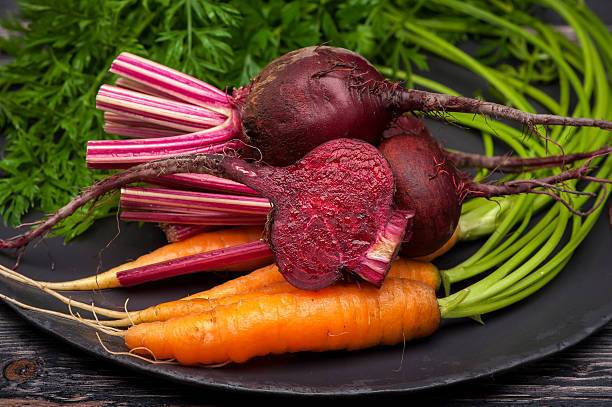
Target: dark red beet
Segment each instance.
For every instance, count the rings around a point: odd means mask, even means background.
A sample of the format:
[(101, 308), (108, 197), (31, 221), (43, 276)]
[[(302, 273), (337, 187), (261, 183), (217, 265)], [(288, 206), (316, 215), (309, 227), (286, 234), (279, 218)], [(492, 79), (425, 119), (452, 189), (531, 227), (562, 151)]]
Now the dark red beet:
[(372, 90), (385, 82), (382, 75), (363, 57), (349, 50), (322, 46), (299, 49), (284, 55), (270, 63), (252, 82), (248, 87), (235, 91), (234, 96), (241, 109), (241, 118), (247, 142), (260, 149), (266, 162), (281, 166), (293, 163), (315, 147), (327, 141), (339, 138), (354, 138), (377, 144), (383, 131), (393, 118), (393, 113), (382, 104), (381, 93)]
[(412, 239), (402, 245), (401, 254), (408, 257), (417, 257), (432, 253), (443, 245), (452, 235), (458, 223), (461, 209), (461, 201), (459, 191), (461, 177), (442, 149), (432, 137), (422, 121), (412, 116), (401, 116), (385, 134), (386, 139), (380, 144), (380, 150), (391, 166), (395, 178), (396, 186), (395, 202), (398, 208), (416, 212), (412, 223)]
[(239, 159), (229, 158), (222, 160), (223, 171), (232, 178), (260, 192), (274, 203), (269, 239), (281, 272), (290, 283), (299, 288), (315, 290), (329, 285), (340, 279), (346, 272), (354, 272), (373, 284), (380, 285), (389, 268), (390, 262), (395, 256), (405, 230), (409, 230), (408, 221), (414, 213), (392, 209), (394, 188), (392, 171), (388, 163), (372, 145), (356, 140), (338, 139), (319, 146), (294, 165), (281, 168), (246, 163)]

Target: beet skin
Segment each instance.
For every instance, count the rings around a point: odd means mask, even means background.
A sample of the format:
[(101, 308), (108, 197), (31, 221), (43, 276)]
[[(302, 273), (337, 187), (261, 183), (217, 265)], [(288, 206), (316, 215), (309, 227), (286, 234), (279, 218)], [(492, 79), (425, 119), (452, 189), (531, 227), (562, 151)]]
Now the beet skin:
[(459, 192), (461, 178), (453, 164), (447, 158), (445, 153), (426, 128), (422, 120), (411, 116), (401, 116), (396, 120), (391, 128), (385, 132), (385, 139), (380, 146), (380, 150), (391, 166), (394, 175), (396, 186), (395, 203), (399, 209), (412, 210), (416, 213), (412, 221), (412, 239), (402, 245), (400, 254), (407, 257), (417, 257), (431, 254), (449, 240), (458, 224), (461, 208)]
[(273, 203), (268, 239), (281, 272), (290, 283), (298, 288), (314, 290), (329, 286), (347, 274), (354, 273), (377, 286), (381, 284), (398, 249), (412, 216), (412, 212), (393, 209), (394, 182), (391, 167), (376, 148), (360, 140), (338, 139), (320, 145), (295, 164), (287, 167), (273, 167), (257, 163), (248, 163), (240, 159), (226, 157), (222, 163), (224, 173), (258, 191)]

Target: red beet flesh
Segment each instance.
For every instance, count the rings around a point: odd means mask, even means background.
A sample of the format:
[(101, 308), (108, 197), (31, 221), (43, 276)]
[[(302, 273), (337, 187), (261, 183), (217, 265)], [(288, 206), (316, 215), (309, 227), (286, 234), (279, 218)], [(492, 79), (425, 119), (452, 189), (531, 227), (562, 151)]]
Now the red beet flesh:
[(392, 112), (382, 104), (381, 92), (375, 90), (385, 82), (383, 77), (366, 59), (351, 51), (339, 48), (320, 46), (300, 49), (284, 55), (270, 63), (252, 82), (248, 87), (235, 91), (233, 96), (240, 108), (244, 133), (249, 143), (261, 150), (264, 160), (270, 164), (283, 166), (291, 164), (322, 143), (339, 138), (354, 138), (377, 144), (383, 131), (393, 118)]
[(357, 140), (338, 139), (319, 146), (294, 165), (280, 168), (247, 163), (239, 159), (227, 158), (222, 161), (223, 171), (233, 179), (246, 184), (271, 200), (273, 204), (268, 240), (272, 247), (280, 271), (291, 284), (302, 289), (316, 290), (332, 284), (350, 272), (358, 274), (366, 280), (376, 285), (381, 284), (398, 249), (413, 212), (393, 209), (394, 182), (391, 167), (374, 146)]
[(385, 132), (385, 139), (380, 146), (380, 150), (391, 166), (396, 184), (395, 203), (399, 209), (412, 210), (416, 213), (412, 223), (412, 239), (402, 244), (401, 255), (409, 257), (416, 257), (430, 254), (442, 246), (452, 235), (458, 223), (461, 209), (460, 189), (461, 177), (442, 149), (429, 133), (422, 120), (411, 116), (401, 116), (394, 123), (392, 127)]

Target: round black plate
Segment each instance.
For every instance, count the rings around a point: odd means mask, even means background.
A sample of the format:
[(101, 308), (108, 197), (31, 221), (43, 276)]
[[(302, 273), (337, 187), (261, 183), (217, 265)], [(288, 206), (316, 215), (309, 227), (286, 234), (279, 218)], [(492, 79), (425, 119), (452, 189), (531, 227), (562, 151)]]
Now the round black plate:
[[(594, 229), (563, 272), (545, 288), (525, 301), (486, 317), (484, 327), (470, 320), (447, 321), (431, 338), (394, 347), (382, 347), (355, 352), (310, 353), (260, 358), (245, 364), (214, 369), (150, 364), (128, 357), (111, 355), (102, 348), (93, 330), (79, 324), (34, 312), (15, 309), (24, 317), (35, 325), (82, 349), (126, 366), (187, 383), (220, 388), (276, 393), (345, 395), (381, 392), (403, 392), (449, 384), (490, 374), (548, 355), (574, 344), (605, 324), (612, 316), (612, 302), (610, 298), (612, 275), (606, 265), (612, 241), (609, 227), (603, 215)], [(84, 238), (65, 246), (56, 238), (29, 250), (20, 268), (21, 272), (39, 279), (61, 280), (89, 274), (96, 269), (98, 250), (117, 233), (114, 220), (103, 221)], [(75, 299), (92, 299), (99, 305), (122, 309), (125, 299), (129, 296), (128, 308), (134, 309), (191, 293), (214, 284), (220, 276), (202, 275), (185, 277), (135, 288), (89, 293), (71, 293)], [(160, 245), (163, 241), (160, 232), (151, 227), (140, 228), (135, 225), (122, 225), (121, 234), (103, 254), (104, 266), (111, 266)], [(25, 286), (0, 280), (0, 292), (30, 304), (66, 312), (66, 308), (44, 294)], [(451, 263), (471, 252), (475, 246), (461, 244), (441, 262)], [(124, 350), (119, 339), (102, 336), (105, 345), (114, 350)], [(2, 263), (9, 265), (11, 259), (3, 255)], [(6, 236), (11, 232), (5, 229), (2, 234)]]
[[(612, 247), (612, 233), (603, 215), (565, 269), (558, 277), (529, 299), (501, 311), (485, 316), (485, 326), (468, 319), (445, 321), (438, 332), (430, 338), (393, 347), (383, 347), (353, 352), (308, 353), (260, 358), (241, 365), (230, 365), (217, 369), (150, 364), (130, 357), (111, 355), (103, 349), (92, 329), (76, 323), (21, 309), (15, 310), (33, 324), (88, 352), (138, 370), (195, 385), (263, 393), (315, 395), (347, 395), (389, 392), (405, 392), (444, 385), (495, 373), (550, 354), (576, 343), (612, 319), (612, 303), (610, 295), (612, 280), (609, 264), (609, 252)], [(59, 239), (50, 239), (29, 249), (20, 266), (20, 272), (38, 279), (59, 281), (94, 274), (101, 250), (118, 233), (115, 219), (108, 219), (99, 223), (84, 236), (66, 246)], [(221, 277), (209, 274), (183, 277), (136, 288), (84, 293), (70, 293), (74, 298), (88, 301), (93, 299), (97, 305), (121, 309), (129, 296), (128, 309), (135, 309), (184, 296), (213, 285)], [(160, 231), (150, 226), (140, 227), (134, 224), (121, 224), (121, 233), (101, 255), (103, 270), (163, 245), (163, 237)], [(469, 94), (484, 85), (468, 73), (432, 58), (430, 76), (453, 84), (457, 90)], [(36, 290), (0, 279), (0, 292), (29, 304), (65, 312), (66, 307)], [(434, 134), (450, 147), (476, 151), (480, 149), (479, 139), (464, 129), (438, 123), (431, 123)], [(477, 248), (479, 243), (459, 245), (437, 263), (442, 267), (455, 264)], [(120, 339), (102, 336), (105, 345), (114, 350), (124, 350)], [(5, 265), (11, 265), (13, 260), (2, 254), (0, 261)], [(4, 237), (14, 235), (14, 231), (3, 229), (0, 234)]]

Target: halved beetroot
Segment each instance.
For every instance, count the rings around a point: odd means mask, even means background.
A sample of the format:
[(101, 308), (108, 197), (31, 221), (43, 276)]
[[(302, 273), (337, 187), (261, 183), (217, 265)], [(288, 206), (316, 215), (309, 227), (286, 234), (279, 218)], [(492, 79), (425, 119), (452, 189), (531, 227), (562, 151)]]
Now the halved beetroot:
[(290, 283), (299, 288), (314, 290), (328, 286), (349, 273), (355, 273), (375, 285), (381, 285), (392, 261), (396, 255), (402, 240), (406, 240), (405, 231), (410, 229), (409, 224), (414, 212), (393, 209), (394, 182), (391, 169), (388, 163), (375, 147), (361, 141), (349, 139), (337, 139), (321, 145), (295, 164), (287, 167), (271, 167), (256, 163), (248, 163), (236, 158), (225, 158), (222, 163), (223, 171), (232, 178), (249, 186), (271, 200), (273, 206), (268, 231), (268, 239), (281, 272)]

